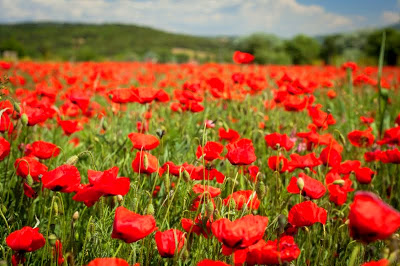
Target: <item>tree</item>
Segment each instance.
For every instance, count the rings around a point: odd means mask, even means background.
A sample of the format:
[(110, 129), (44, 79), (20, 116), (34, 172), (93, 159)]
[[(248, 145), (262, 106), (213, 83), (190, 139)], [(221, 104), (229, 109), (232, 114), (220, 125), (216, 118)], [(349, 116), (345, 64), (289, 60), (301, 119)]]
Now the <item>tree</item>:
[(297, 35), (292, 39), (286, 42), (286, 49), (287, 53), (292, 57), (293, 64), (311, 64), (314, 60), (318, 59), (320, 52), (320, 45), (317, 40), (307, 36), (303, 35)]

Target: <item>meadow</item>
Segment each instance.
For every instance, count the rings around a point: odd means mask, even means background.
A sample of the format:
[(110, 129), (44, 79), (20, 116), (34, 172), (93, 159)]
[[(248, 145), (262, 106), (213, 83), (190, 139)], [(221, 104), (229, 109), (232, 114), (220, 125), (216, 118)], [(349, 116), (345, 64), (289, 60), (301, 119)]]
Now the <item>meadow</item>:
[(399, 264), (400, 190), (399, 184), (400, 168), (400, 67), (374, 66), (359, 66), (352, 61), (339, 66), (289, 66), (252, 64), (253, 56), (235, 51), (233, 64), (173, 64), (106, 62), (0, 62), (1, 89), (0, 186), (0, 265), (126, 265), (395, 265)]

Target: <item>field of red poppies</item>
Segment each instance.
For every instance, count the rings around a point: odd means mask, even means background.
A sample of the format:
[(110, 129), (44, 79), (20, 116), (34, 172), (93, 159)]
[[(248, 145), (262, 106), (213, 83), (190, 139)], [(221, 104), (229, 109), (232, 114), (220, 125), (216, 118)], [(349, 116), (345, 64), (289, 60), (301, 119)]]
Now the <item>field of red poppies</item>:
[(365, 67), (349, 61), (341, 66), (266, 66), (251, 64), (252, 55), (236, 52), (233, 64), (184, 64), (120, 63), (0, 62), (0, 122), (0, 205), (0, 265), (276, 265), (398, 265), (400, 261), (400, 237), (397, 231), (400, 226), (400, 94), (400, 67)]

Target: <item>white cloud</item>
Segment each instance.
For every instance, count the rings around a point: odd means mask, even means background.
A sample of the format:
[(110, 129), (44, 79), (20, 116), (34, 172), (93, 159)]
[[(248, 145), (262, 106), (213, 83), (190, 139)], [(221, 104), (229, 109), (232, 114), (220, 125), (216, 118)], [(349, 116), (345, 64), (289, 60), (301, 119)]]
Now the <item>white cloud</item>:
[(170, 31), (206, 35), (236, 35), (247, 34), (258, 31), (268, 32), (287, 37), (300, 33), (311, 35), (322, 34), (333, 32), (347, 31), (362, 27), (366, 22), (365, 18), (356, 14), (354, 16), (342, 15), (327, 11), (322, 6), (301, 4), (294, 0), (203, 0), (199, 1), (181, 0), (52, 0), (0, 0), (0, 8), (3, 12), (0, 21), (12, 22), (21, 21), (46, 21), (89, 22), (96, 23), (109, 22), (132, 23), (150, 26)]
[(392, 24), (400, 22), (400, 14), (399, 12), (385, 11), (384, 11), (381, 16), (384, 23), (387, 24)]

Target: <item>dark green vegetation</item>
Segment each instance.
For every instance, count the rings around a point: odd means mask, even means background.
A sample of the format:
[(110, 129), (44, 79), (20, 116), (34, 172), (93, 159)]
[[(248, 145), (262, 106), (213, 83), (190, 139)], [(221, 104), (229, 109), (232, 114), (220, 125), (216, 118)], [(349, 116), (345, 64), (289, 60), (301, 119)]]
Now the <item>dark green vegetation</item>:
[(0, 52), (7, 50), (16, 51), (20, 57), (26, 57), (44, 60), (73, 60), (80, 61), (93, 60), (102, 61), (106, 60), (129, 61), (135, 60), (144, 61), (150, 60), (160, 62), (185, 62), (191, 60), (202, 62), (231, 62), (231, 55), (234, 50), (239, 50), (252, 53), (256, 56), (256, 63), (265, 64), (312, 64), (325, 63), (338, 65), (346, 61), (352, 60), (365, 64), (377, 64), (381, 38), (383, 30), (387, 32), (385, 63), (389, 65), (399, 65), (400, 55), (400, 32), (397, 24), (385, 29), (362, 31), (343, 34), (337, 34), (314, 38), (304, 35), (298, 35), (291, 39), (286, 40), (270, 34), (258, 33), (239, 38), (227, 37), (201, 37), (170, 33), (142, 26), (113, 24), (96, 25), (86, 24), (30, 23), (20, 24), (0, 25)]

